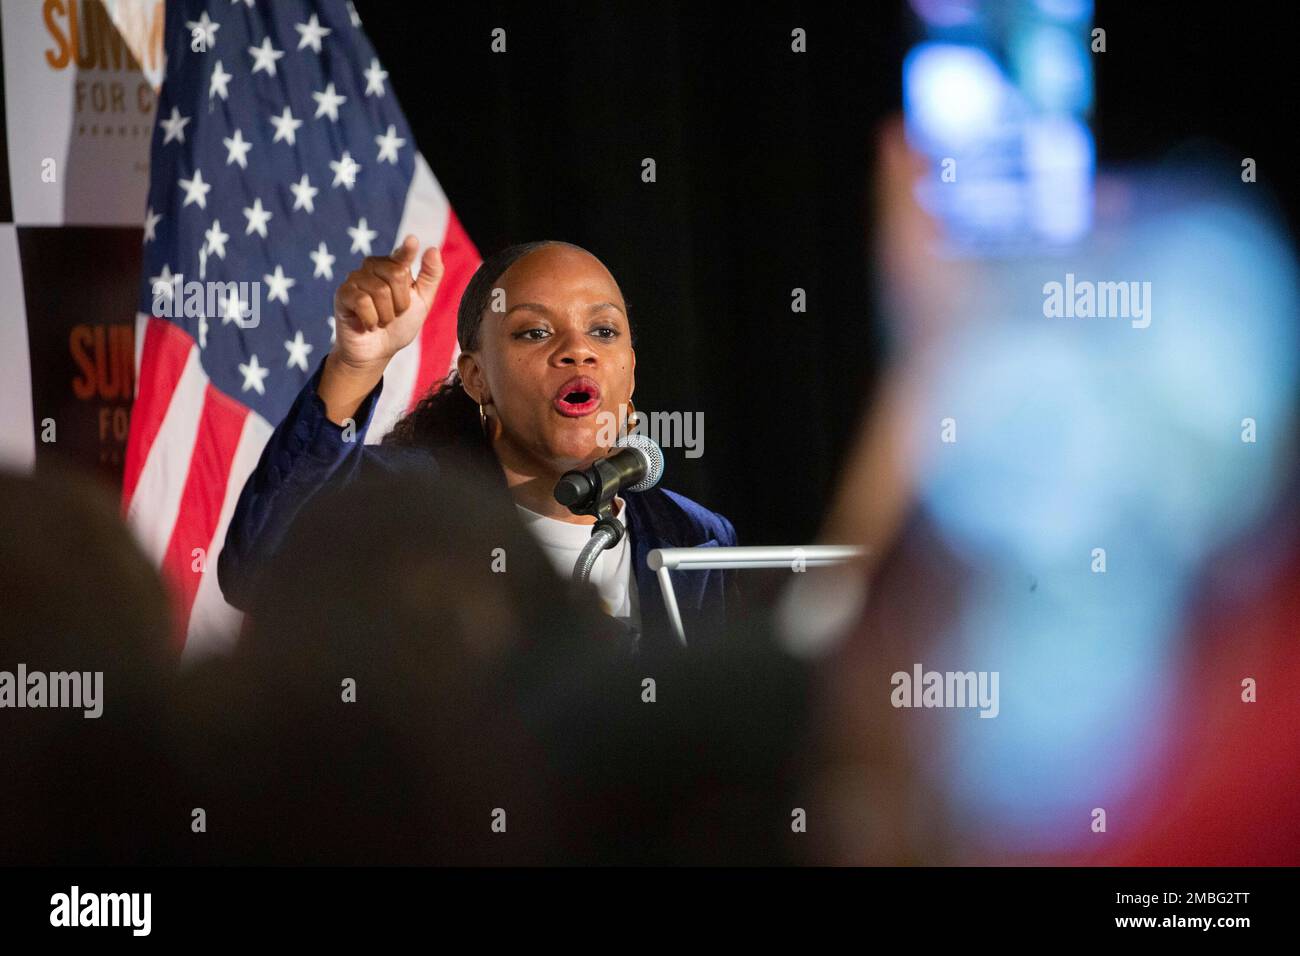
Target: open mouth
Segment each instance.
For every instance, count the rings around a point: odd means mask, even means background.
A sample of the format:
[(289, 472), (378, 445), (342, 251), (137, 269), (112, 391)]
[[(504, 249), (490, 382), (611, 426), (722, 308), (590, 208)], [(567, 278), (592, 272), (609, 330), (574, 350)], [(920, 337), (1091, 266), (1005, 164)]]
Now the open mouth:
[(600, 399), (600, 389), (594, 381), (584, 376), (579, 376), (567, 382), (557, 391), (553, 404), (557, 411), (568, 417), (580, 417), (591, 413), (599, 407)]

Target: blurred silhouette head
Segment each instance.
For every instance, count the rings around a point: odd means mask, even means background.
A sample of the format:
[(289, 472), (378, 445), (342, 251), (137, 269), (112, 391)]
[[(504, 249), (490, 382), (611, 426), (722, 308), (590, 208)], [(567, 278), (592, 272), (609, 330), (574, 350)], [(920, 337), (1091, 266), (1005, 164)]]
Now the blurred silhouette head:
[[(16, 679), (22, 664), (29, 678), (37, 671), (47, 680), (45, 706), (1, 710), (0, 759), (7, 780), (0, 790), (0, 863), (128, 863), (155, 859), (171, 794), (158, 736), (179, 650), (171, 638), (172, 622), (163, 584), (121, 520), (114, 502), (100, 486), (62, 471), (42, 469), (32, 476), (0, 475), (0, 642), (0, 669)], [(68, 690), (73, 672), (81, 676), (83, 701), (87, 692), (97, 695), (99, 716), (87, 718), (84, 707), (51, 707), (55, 675), (66, 675)], [(14, 687), (20, 695), (34, 687)]]
[(180, 649), (173, 643), (166, 593), (157, 573), (123, 523), (109, 493), (89, 480), (56, 470), (44, 469), (30, 476), (0, 473), (0, 509), (6, 534), (0, 537), (0, 560), (4, 613), (0, 615), (0, 651), (13, 664), (24, 659), (32, 668), (102, 670), (132, 684), (155, 681), (157, 671), (167, 672), (175, 663)]
[(439, 478), (415, 472), (350, 483), (315, 498), (295, 524), (259, 592), (250, 628), (233, 661), (212, 663), (193, 675), (187, 688), (182, 748), (210, 811), (225, 821), (204, 849), (221, 862), (378, 863), (527, 863), (542, 861), (559, 836), (549, 821), (551, 780), (533, 716), (582, 666), (618, 651), (598, 610), (574, 605), (505, 499), (484, 495), (474, 480), (443, 464)]

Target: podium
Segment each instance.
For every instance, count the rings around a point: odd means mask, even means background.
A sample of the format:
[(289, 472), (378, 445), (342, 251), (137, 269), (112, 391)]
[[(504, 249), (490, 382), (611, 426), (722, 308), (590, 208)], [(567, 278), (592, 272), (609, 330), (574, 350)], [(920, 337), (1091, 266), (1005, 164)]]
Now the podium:
[(680, 645), (686, 646), (686, 639), (670, 571), (677, 570), (738, 570), (788, 567), (792, 569), (831, 566), (865, 558), (868, 548), (859, 546), (839, 545), (810, 545), (806, 546), (748, 546), (693, 548), (664, 548), (651, 550), (646, 558), (650, 569), (656, 572), (669, 619)]

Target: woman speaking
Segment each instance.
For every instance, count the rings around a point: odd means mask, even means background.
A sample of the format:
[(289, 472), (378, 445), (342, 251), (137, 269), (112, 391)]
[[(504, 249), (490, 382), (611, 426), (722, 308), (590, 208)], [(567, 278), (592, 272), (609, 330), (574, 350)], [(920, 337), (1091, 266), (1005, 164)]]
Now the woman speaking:
[[(367, 257), (335, 292), (336, 343), (273, 433), (240, 496), (217, 567), (221, 588), (231, 604), (249, 610), (260, 566), (274, 558), (291, 523), (306, 502), (327, 483), (408, 467), (436, 469), (439, 457), (485, 461), (511, 497), (520, 517), (562, 577), (568, 577), (597, 519), (573, 514), (552, 495), (560, 476), (609, 455), (610, 436), (627, 428), (625, 417), (614, 430), (609, 423), (631, 405), (636, 363), (625, 301), (614, 278), (597, 258), (570, 243), (547, 241), (512, 246), (484, 261), (470, 280), (458, 307), (458, 368), (374, 446), (363, 443), (391, 358), (418, 335), (444, 271), (437, 248), (425, 250), (415, 280), (411, 277), (419, 240), (409, 235), (390, 257)], [(640, 635), (643, 652), (672, 639), (647, 553), (658, 547), (734, 546), (736, 533), (727, 519), (678, 494), (658, 487), (614, 499), (614, 516), (627, 530), (615, 547), (601, 552), (589, 576), (606, 611)], [(671, 572), (687, 635), (715, 631), (735, 593), (729, 572)]]

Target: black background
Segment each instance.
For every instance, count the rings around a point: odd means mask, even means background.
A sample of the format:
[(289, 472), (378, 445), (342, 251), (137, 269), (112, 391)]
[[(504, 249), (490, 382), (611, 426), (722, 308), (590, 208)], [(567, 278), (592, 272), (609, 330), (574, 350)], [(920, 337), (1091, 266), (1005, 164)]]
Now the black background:
[[(577, 242), (603, 259), (617, 278), (631, 307), (638, 352), (637, 408), (704, 413), (704, 456), (692, 461), (670, 452), (665, 484), (729, 516), (744, 543), (801, 544), (814, 536), (836, 474), (885, 360), (885, 342), (873, 296), (868, 229), (872, 145), (877, 125), (901, 106), (900, 63), (911, 38), (904, 4), (501, 3), (417, 4), (354, 0), (422, 149), (468, 232), (485, 255), (510, 242), (552, 237)], [(1158, 160), (1187, 138), (1208, 137), (1224, 147), (1223, 174), (1237, 180), (1243, 155), (1258, 160), (1260, 188), (1274, 190), (1294, 209), (1288, 146), (1293, 99), (1276, 7), (1242, 3), (1198, 13), (1194, 5), (1099, 3), (1094, 23), (1107, 29), (1107, 52), (1095, 55), (1098, 106), (1094, 119), (1102, 165)], [(791, 29), (807, 30), (807, 54), (791, 52)], [(807, 290), (807, 313), (791, 313), (791, 289)], [(507, 54), (491, 53), (491, 30), (506, 29)], [(641, 159), (656, 159), (657, 183), (641, 182)]]

